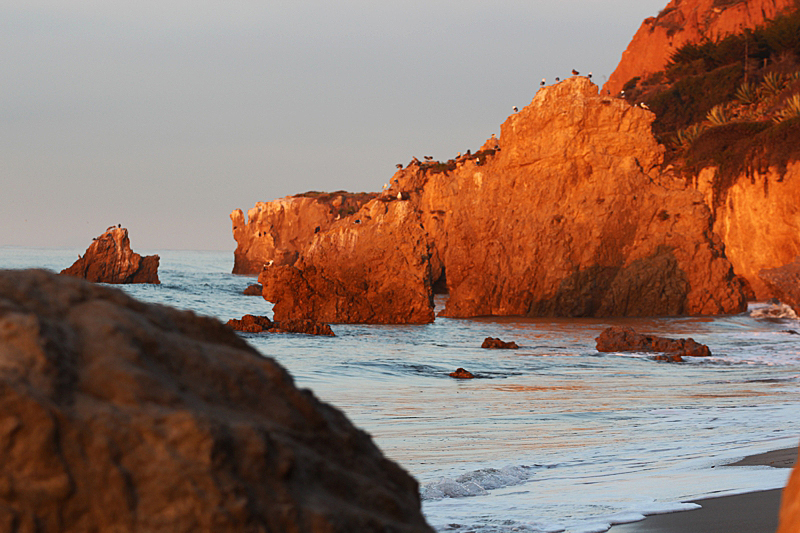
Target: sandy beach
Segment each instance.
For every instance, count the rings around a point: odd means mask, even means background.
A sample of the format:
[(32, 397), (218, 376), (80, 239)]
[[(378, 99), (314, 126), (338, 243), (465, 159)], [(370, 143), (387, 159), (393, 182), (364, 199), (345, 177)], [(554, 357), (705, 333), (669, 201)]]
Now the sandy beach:
[[(650, 516), (639, 522), (615, 526), (610, 529), (610, 533), (727, 533), (733, 531), (740, 533), (774, 533), (777, 528), (781, 494), (780, 489), (699, 500), (692, 502), (701, 505), (700, 509), (682, 512)], [(779, 468), (792, 468), (797, 458), (797, 448), (788, 448), (747, 457), (727, 466), (745, 466), (764, 465)]]

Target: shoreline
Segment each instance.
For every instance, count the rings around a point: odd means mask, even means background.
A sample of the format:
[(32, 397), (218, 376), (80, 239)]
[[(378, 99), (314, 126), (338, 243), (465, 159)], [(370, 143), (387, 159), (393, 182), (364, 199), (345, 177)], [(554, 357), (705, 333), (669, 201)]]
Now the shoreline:
[[(694, 510), (648, 516), (642, 521), (612, 526), (608, 533), (727, 533), (733, 531), (740, 533), (774, 533), (777, 528), (782, 488), (734, 495), (700, 499), (689, 502), (698, 504), (702, 507)], [(778, 468), (792, 468), (797, 460), (798, 448), (787, 448), (750, 456), (723, 466), (768, 466)]]

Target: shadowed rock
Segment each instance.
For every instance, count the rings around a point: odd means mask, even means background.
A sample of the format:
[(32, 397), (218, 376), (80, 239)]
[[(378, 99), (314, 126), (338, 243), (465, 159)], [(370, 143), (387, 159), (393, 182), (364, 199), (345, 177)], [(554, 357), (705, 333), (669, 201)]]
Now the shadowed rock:
[(692, 339), (673, 339), (649, 335), (637, 334), (633, 328), (620, 326), (612, 326), (603, 331), (596, 339), (596, 349), (600, 352), (661, 352), (669, 355), (656, 357), (657, 360), (664, 360), (678, 362), (685, 356), (697, 357), (704, 357), (711, 356), (711, 351), (707, 346), (696, 342)]
[(760, 279), (764, 282), (780, 301), (790, 306), (796, 314), (800, 314), (800, 256), (792, 262), (780, 267), (769, 269), (762, 269), (758, 274)]
[(252, 333), (260, 333), (264, 332), (275, 333), (297, 333), (313, 335), (335, 336), (329, 325), (309, 320), (286, 320), (279, 322), (274, 322), (265, 316), (248, 315), (243, 315), (242, 319), (230, 319), (227, 323), (227, 325), (237, 331)]
[(481, 348), (488, 349), (518, 349), (519, 347), (514, 341), (506, 342), (498, 338), (487, 337), (482, 343)]
[(61, 271), (61, 274), (87, 279), (88, 281), (113, 284), (146, 283), (159, 284), (158, 269), (160, 259), (158, 255), (152, 255), (143, 257), (131, 250), (127, 228), (109, 227), (105, 233), (95, 239), (83, 255), (70, 267)]
[(41, 271), (0, 271), (0, 450), (0, 530), (14, 532), (73, 533), (90, 531), (191, 532), (432, 532), (421, 514), (417, 483), (398, 466), (384, 457), (367, 434), (355, 428), (340, 411), (320, 402), (309, 391), (297, 389), (288, 373), (273, 360), (263, 357), (220, 321), (161, 306), (144, 304), (115, 289)]

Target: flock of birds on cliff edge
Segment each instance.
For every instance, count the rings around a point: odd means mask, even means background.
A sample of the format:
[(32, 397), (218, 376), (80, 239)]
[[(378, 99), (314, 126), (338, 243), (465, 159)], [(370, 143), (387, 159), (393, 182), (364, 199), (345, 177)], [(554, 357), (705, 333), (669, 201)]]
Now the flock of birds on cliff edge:
[[(482, 161), (479, 157), (472, 158), (469, 149), (463, 157), (460, 151), (454, 161), (457, 163), (465, 159), (473, 159), (476, 165), (480, 165)], [(424, 156), (425, 164), (429, 164), (438, 163), (438, 161), (434, 161), (433, 156)], [(423, 164), (414, 156), (411, 161), (407, 166)], [(644, 102), (634, 105), (646, 110), (651, 110)], [(625, 91), (620, 91), (617, 97), (621, 99), (625, 98)], [(572, 76), (577, 76), (581, 73), (575, 69), (571, 69)], [(546, 86), (546, 78), (542, 78), (540, 82), (540, 87)], [(396, 168), (401, 171), (404, 168), (402, 163), (397, 163)], [(514, 113), (520, 111), (516, 105), (511, 107)], [(389, 184), (384, 184), (383, 189), (385, 190), (391, 187)], [(592, 72), (585, 76), (590, 80), (592, 79)], [(555, 77), (555, 84), (561, 81), (560, 77)], [(499, 152), (500, 146), (496, 144), (494, 150)], [(494, 132), (491, 137), (496, 139)], [(607, 94), (610, 95), (610, 91), (607, 90)]]

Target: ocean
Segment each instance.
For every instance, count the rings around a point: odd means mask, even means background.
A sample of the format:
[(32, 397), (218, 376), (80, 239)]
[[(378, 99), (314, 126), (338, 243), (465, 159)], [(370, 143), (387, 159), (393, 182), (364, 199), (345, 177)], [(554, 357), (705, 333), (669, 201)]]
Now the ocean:
[[(746, 313), (731, 316), (616, 319), (437, 318), (433, 324), (412, 326), (332, 325), (336, 338), (283, 334), (242, 335), (262, 355), (273, 358), (289, 369), (297, 384), (344, 411), (355, 424), (369, 433), (385, 454), (408, 470), (420, 483), (424, 512), (431, 525), (441, 532), (604, 532), (614, 524), (641, 520), (645, 515), (693, 508), (692, 499), (778, 488), (786, 484), (790, 469), (724, 466), (747, 455), (796, 446), (800, 438), (800, 322), (793, 318), (758, 318), (771, 304), (754, 302)], [(161, 255), (160, 285), (130, 285), (120, 287), (136, 298), (227, 320), (249, 314), (271, 315), (271, 305), (261, 298), (240, 294), (255, 278), (231, 275), (233, 252), (139, 251)], [(690, 337), (709, 346), (714, 356), (675, 364), (654, 361), (644, 354), (605, 354), (595, 351), (595, 337), (609, 325), (629, 325), (638, 332), (673, 337)], [(0, 247), (0, 268), (46, 268), (57, 271), (67, 267), (85, 250)], [(519, 350), (486, 350), (479, 347), (488, 335), (519, 344)], [(476, 380), (456, 380), (447, 375), (460, 366), (474, 373)], [(437, 307), (443, 307), (446, 297), (437, 297)]]

